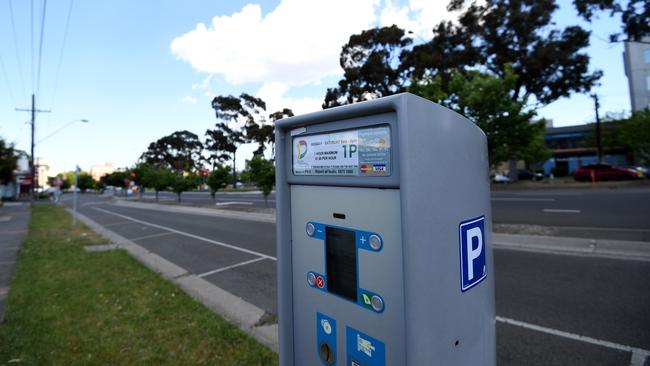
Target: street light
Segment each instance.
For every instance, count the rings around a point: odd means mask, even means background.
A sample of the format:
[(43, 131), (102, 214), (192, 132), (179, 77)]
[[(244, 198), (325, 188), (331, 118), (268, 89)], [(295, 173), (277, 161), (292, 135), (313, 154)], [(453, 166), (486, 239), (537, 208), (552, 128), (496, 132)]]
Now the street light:
[(76, 122), (88, 123), (90, 121), (87, 119), (76, 119), (74, 120), (73, 120), (61, 127), (51, 133), (37, 142), (37, 144), (39, 144), (45, 140), (51, 137)]

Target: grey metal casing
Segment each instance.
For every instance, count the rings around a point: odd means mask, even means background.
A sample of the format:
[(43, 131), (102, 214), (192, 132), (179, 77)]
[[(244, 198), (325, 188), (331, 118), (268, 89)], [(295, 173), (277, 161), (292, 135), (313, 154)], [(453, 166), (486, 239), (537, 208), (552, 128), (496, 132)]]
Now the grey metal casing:
[[(425, 365), (492, 365), (496, 364), (493, 252), (491, 238), (491, 221), (487, 142), (484, 133), (469, 120), (439, 105), (410, 94), (400, 94), (393, 96), (281, 120), (276, 125), (276, 186), (278, 278), (278, 315), (281, 365), (295, 365), (297, 360), (317, 360), (316, 345), (304, 347), (301, 339), (315, 327), (315, 318), (309, 319), (309, 312), (322, 311), (337, 319), (337, 333), (345, 333), (346, 325), (381, 333), (382, 325), (390, 324), (392, 339), (384, 339), (388, 364)], [(346, 315), (356, 311), (350, 304), (327, 293), (315, 293), (305, 298), (306, 277), (300, 264), (308, 260), (296, 245), (306, 242), (304, 218), (333, 212), (347, 201), (359, 206), (365, 202), (354, 202), (354, 192), (395, 200), (395, 210), (359, 210), (369, 217), (349, 218), (358, 224), (342, 224), (329, 217), (313, 218), (329, 225), (353, 226), (399, 219), (388, 231), (400, 239), (390, 241), (400, 250), (381, 251), (400, 263), (393, 267), (401, 271), (389, 282), (385, 312), (360, 317)], [(292, 170), (292, 130), (301, 129), (303, 135), (375, 125), (379, 123), (391, 125), (393, 173), (387, 177), (344, 177), (294, 176)], [(461, 290), (460, 280), (459, 223), (481, 216), (485, 217), (485, 248), (487, 277), (469, 290)], [(385, 267), (363, 268), (359, 263), (359, 282), (365, 277), (381, 278)], [(345, 353), (344, 335), (339, 338), (339, 353)], [(307, 200), (305, 194), (318, 193), (320, 198)], [(345, 365), (345, 356), (339, 355), (336, 365)], [(395, 294), (401, 295), (401, 303), (395, 303)]]

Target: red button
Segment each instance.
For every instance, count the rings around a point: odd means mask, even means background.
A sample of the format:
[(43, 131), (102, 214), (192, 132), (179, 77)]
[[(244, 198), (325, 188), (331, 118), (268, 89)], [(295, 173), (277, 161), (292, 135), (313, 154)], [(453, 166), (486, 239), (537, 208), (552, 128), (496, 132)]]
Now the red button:
[(323, 288), (324, 286), (324, 281), (323, 277), (319, 276), (317, 276), (316, 279), (316, 286), (319, 288)]

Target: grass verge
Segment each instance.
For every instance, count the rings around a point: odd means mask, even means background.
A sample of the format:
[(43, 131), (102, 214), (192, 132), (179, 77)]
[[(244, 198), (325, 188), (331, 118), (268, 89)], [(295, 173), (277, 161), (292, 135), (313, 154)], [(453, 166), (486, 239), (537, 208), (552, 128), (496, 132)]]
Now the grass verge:
[(278, 356), (139, 263), (122, 250), (99, 253), (86, 253), (82, 246), (105, 243), (96, 234), (82, 225), (72, 226), (70, 217), (60, 206), (36, 205), (33, 210), (28, 236), (20, 251), (15, 275), (8, 297), (4, 323), (0, 327), (0, 364), (42, 365), (276, 365)]

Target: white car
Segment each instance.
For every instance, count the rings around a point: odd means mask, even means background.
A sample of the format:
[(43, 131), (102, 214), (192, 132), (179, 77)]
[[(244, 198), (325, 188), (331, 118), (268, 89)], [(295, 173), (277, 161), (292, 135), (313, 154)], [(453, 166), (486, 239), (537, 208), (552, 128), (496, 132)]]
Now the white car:
[(501, 183), (505, 184), (510, 183), (510, 178), (500, 173), (495, 173), (492, 178), (492, 181), (495, 183)]

